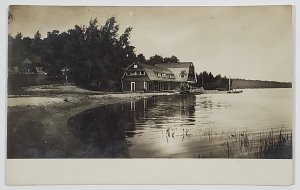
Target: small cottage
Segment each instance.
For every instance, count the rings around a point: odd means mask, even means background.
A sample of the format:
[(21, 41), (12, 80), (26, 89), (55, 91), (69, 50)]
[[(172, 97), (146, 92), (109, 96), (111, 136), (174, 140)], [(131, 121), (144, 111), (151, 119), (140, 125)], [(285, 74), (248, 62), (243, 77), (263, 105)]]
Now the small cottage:
[(178, 63), (161, 63), (153, 65), (146, 64), (140, 63), (134, 63), (127, 67), (122, 78), (122, 90), (125, 91), (166, 91), (183, 90), (187, 90), (191, 83), (196, 83), (196, 77), (193, 64), (192, 62), (182, 62)]
[(36, 68), (32, 62), (27, 58), (21, 62), (21, 66), (20, 64), (18, 71), (19, 69), (18, 73), (21, 74), (25, 74), (29, 75), (31, 74), (35, 74), (37, 73)]
[(21, 63), (17, 68), (17, 74), (34, 75), (46, 75), (46, 73), (41, 66), (41, 60), (38, 56), (34, 55), (32, 55), (31, 58), (27, 58), (21, 62)]

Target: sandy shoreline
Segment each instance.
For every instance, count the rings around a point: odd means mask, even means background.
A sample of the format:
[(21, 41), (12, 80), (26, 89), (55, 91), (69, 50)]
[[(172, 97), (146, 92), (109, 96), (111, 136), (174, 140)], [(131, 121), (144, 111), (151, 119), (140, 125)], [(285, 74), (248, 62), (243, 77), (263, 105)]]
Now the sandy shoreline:
[[(96, 104), (103, 105), (115, 103), (119, 103), (133, 99), (162, 95), (172, 95), (176, 92), (132, 92), (112, 92), (92, 91), (80, 88), (74, 85), (42, 85), (40, 86), (32, 86), (24, 88), (24, 94), (8, 95), (7, 104), (8, 107), (27, 106), (69, 106), (72, 104), (76, 104), (81, 105), (84, 101), (84, 104)], [(214, 90), (206, 90), (202, 92), (205, 94), (218, 94), (225, 93), (220, 91)]]
[(24, 95), (9, 95), (7, 101), (7, 107), (28, 106), (51, 106), (60, 107), (73, 105), (77, 104), (79, 106), (82, 104), (96, 104), (103, 105), (122, 102), (127, 101), (131, 99), (135, 99), (154, 96), (161, 95), (171, 95), (175, 93), (171, 92), (165, 92), (145, 93), (141, 92), (127, 93), (123, 93), (103, 92), (91, 91), (83, 89), (73, 86), (49, 86), (32, 87), (25, 89)]

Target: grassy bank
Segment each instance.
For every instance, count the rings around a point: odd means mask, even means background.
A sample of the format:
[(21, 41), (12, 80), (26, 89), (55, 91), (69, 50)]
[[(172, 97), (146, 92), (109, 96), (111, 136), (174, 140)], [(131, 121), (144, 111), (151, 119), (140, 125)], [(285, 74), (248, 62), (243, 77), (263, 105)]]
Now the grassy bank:
[[(260, 129), (245, 130), (241, 129), (231, 130), (233, 129), (222, 130), (214, 128), (194, 129), (187, 127), (177, 128), (179, 127), (168, 127), (162, 131), (162, 138), (169, 142), (181, 140), (183, 142), (188, 141), (191, 139), (197, 139), (199, 143), (191, 143), (188, 148), (191, 152), (187, 153), (190, 157), (207, 158), (244, 158), (251, 159), (249, 158), (274, 159), (292, 159), (292, 134), (291, 130), (283, 127), (282, 128)], [(179, 158), (180, 154), (174, 156)]]

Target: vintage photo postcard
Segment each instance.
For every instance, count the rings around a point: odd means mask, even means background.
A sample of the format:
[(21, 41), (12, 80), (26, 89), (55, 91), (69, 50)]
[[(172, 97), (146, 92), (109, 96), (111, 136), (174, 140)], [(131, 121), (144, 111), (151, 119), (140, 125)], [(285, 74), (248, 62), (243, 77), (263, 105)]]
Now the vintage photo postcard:
[[(73, 181), (62, 181), (58, 173), (55, 180), (48, 180), (33, 181), (34, 177), (23, 175), (29, 170), (37, 173), (35, 177), (46, 175), (45, 168), (68, 167), (68, 171), (79, 177), (76, 169), (84, 167), (94, 168), (105, 170), (108, 176), (118, 175), (128, 176), (119, 181), (108, 177), (97, 180), (84, 173), (89, 182), (74, 181), (74, 184), (98, 183), (107, 184), (121, 183), (126, 184), (151, 183), (151, 172), (156, 172), (153, 183), (167, 183), (190, 184), (204, 183), (196, 176), (214, 176), (212, 172), (216, 166), (231, 171), (237, 176), (245, 177), (245, 166), (254, 174), (246, 180), (229, 175), (215, 183), (224, 184), (233, 183), (240, 184), (287, 185), (293, 182), (293, 123), (294, 119), (293, 68), (294, 63), (292, 6), (214, 6), (173, 7), (147, 6), (140, 7), (104, 6), (63, 6), (11, 5), (8, 12), (7, 115), (7, 184), (69, 184)], [(141, 178), (134, 171), (139, 171), (138, 167), (146, 168), (148, 180), (134, 181)], [(179, 169), (183, 171), (194, 171), (193, 177), (180, 179)], [(160, 176), (166, 174), (166, 171), (176, 176), (170, 180)], [(120, 174), (113, 174), (117, 166)], [(55, 172), (66, 172), (63, 168)], [(39, 165), (34, 169), (31, 164)], [(250, 181), (257, 178), (257, 183)], [(206, 183), (214, 183), (210, 179)], [(278, 172), (273, 172), (275, 166)], [(124, 180), (132, 176), (131, 180)]]

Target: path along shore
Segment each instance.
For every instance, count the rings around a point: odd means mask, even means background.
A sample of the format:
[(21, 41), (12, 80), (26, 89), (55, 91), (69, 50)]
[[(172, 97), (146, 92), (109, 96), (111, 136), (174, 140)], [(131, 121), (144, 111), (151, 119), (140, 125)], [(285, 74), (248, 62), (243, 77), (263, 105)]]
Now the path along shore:
[[(79, 106), (83, 104), (104, 105), (124, 102), (135, 99), (160, 95), (172, 95), (176, 93), (172, 92), (146, 92), (148, 93), (141, 92), (114, 92), (92, 91), (83, 89), (73, 85), (44, 85), (40, 86), (33, 86), (24, 88), (24, 94), (12, 95), (8, 95), (8, 99), (7, 104), (8, 107), (25, 106), (53, 106), (57, 107), (70, 106), (74, 105)], [(206, 90), (202, 92), (205, 94), (216, 94), (225, 93), (220, 91), (214, 90)]]

